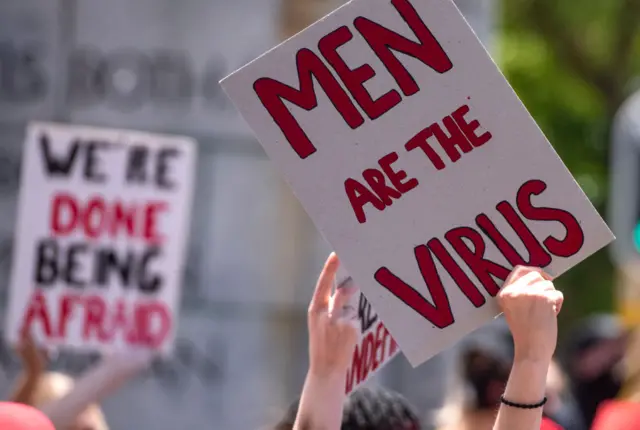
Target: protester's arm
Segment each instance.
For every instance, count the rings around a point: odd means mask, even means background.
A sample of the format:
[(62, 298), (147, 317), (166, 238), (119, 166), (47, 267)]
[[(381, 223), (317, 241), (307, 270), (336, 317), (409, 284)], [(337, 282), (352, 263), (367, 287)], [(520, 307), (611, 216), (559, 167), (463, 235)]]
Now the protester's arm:
[[(562, 293), (555, 289), (549, 277), (540, 270), (533, 268), (517, 267), (508, 278), (498, 298), (514, 340), (515, 350), (514, 362), (503, 398), (510, 402), (526, 405), (537, 405), (544, 399), (547, 374), (557, 342), (557, 314), (560, 310), (563, 300)], [(543, 406), (528, 409), (519, 407), (509, 406), (503, 403), (500, 407), (493, 430), (539, 430), (541, 425)]]
[(90, 404), (98, 403), (118, 389), (138, 372), (147, 367), (151, 360), (151, 354), (141, 353), (139, 354), (118, 354), (105, 358), (94, 367), (89, 370), (77, 380), (72, 391), (62, 398), (44, 405), (40, 408), (49, 418), (56, 428), (66, 428), (70, 427), (78, 415), (84, 411)]
[(46, 367), (46, 360), (43, 352), (39, 350), (31, 336), (27, 335), (18, 349), (18, 352), (22, 362), (23, 370), (19, 378), (17, 386), (14, 393), (10, 397), (11, 402), (21, 403), (33, 405), (33, 397), (37, 389), (38, 383), (44, 372)]
[(341, 426), (346, 386), (346, 374), (358, 337), (358, 330), (354, 322), (354, 315), (344, 311), (345, 306), (356, 291), (354, 287), (338, 288), (333, 298), (331, 294), (339, 262), (335, 254), (331, 254), (328, 259), (320, 276), (310, 305), (308, 314), (310, 367), (304, 385), (293, 430), (338, 430)]

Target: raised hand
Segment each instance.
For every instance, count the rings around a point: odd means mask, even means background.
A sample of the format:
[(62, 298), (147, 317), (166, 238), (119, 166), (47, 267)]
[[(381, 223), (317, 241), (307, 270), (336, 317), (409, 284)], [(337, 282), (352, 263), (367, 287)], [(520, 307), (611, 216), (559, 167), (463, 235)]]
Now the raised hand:
[(332, 297), (332, 291), (339, 263), (336, 253), (332, 253), (327, 260), (317, 282), (316, 288), (309, 307), (308, 314), (310, 366), (310, 372), (318, 376), (326, 376), (334, 374), (345, 374), (351, 360), (354, 349), (358, 339), (357, 317), (355, 309), (345, 308), (350, 299), (357, 291), (356, 287), (350, 286), (339, 288)]
[(302, 393), (293, 430), (320, 429), (337, 429), (341, 427), (346, 387), (346, 374), (359, 334), (356, 311), (346, 306), (357, 291), (353, 286), (340, 287), (332, 296), (332, 291), (339, 263), (337, 256), (333, 252), (327, 260), (318, 280), (309, 308), (308, 316), (310, 366)]
[(514, 341), (516, 358), (542, 360), (551, 360), (557, 344), (557, 315), (561, 309), (563, 301), (563, 294), (554, 287), (551, 277), (539, 269), (535, 268), (518, 266), (512, 271), (498, 297), (498, 301), (511, 331)]

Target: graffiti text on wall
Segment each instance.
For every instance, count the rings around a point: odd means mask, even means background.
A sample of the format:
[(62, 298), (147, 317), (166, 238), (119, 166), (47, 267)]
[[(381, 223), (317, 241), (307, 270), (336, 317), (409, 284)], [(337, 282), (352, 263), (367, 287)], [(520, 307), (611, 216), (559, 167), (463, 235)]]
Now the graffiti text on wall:
[[(71, 52), (66, 65), (67, 73), (66, 77), (67, 99), (73, 107), (87, 107), (101, 105), (120, 111), (129, 112), (148, 106), (175, 108), (189, 108), (198, 102), (201, 108), (234, 111), (217, 82), (232, 71), (225, 58), (220, 54), (213, 54), (202, 68), (196, 68), (195, 63), (186, 52), (162, 49), (145, 51), (131, 48), (108, 51), (87, 47), (79, 47)], [(44, 46), (36, 44), (18, 44), (0, 40), (0, 102), (26, 104), (37, 103), (44, 100), (58, 82), (52, 82), (49, 69), (54, 62)]]

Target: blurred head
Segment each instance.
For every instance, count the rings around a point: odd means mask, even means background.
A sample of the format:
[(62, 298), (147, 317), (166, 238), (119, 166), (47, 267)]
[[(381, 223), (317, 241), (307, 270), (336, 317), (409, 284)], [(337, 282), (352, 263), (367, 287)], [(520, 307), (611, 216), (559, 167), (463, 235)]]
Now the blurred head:
[(27, 405), (17, 403), (5, 402), (0, 402), (0, 428), (4, 430), (55, 430), (52, 423), (43, 413), (32, 407)]
[(565, 346), (565, 354), (566, 366), (575, 397), (588, 423), (592, 421), (598, 406), (601, 402), (617, 397), (623, 383), (623, 374), (620, 370), (626, 347), (627, 337), (621, 323), (612, 315), (598, 315), (585, 319), (570, 331)]
[[(397, 393), (387, 390), (381, 389), (359, 388), (350, 395), (345, 404), (341, 430), (420, 430), (422, 426), (415, 409), (404, 397)], [(289, 409), (284, 418), (275, 428), (275, 430), (292, 430), (298, 409), (298, 402), (295, 402)]]
[[(72, 378), (64, 374), (55, 372), (46, 372), (41, 378), (36, 388), (33, 398), (33, 405), (38, 406), (60, 399), (70, 392), (74, 386), (74, 382)], [(73, 427), (67, 430), (108, 430), (104, 417), (100, 408), (96, 405), (92, 405), (77, 417)]]
[(513, 358), (514, 345), (509, 329), (503, 319), (499, 319), (477, 331), (462, 342), (462, 373), (466, 387), (470, 395), (468, 407), (473, 410), (493, 410), (500, 404), (500, 397), (504, 391), (511, 369)]

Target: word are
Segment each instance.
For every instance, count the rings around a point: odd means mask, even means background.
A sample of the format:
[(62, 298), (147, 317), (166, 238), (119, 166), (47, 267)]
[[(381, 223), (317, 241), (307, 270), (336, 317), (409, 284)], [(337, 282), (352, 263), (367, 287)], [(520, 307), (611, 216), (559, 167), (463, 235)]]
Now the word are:
[(26, 333), (33, 332), (34, 326), (39, 326), (47, 339), (62, 340), (67, 339), (70, 323), (78, 318), (81, 322), (81, 338), (87, 342), (114, 343), (119, 339), (126, 344), (156, 348), (163, 344), (170, 334), (173, 322), (170, 311), (164, 303), (158, 301), (130, 303), (123, 299), (118, 299), (110, 304), (102, 297), (95, 295), (90, 296), (65, 294), (58, 298), (46, 297), (40, 289), (36, 289), (29, 302), (21, 329)]
[[(496, 282), (496, 278), (504, 281), (510, 273), (510, 269), (486, 258), (485, 253), (487, 243), (481, 232), (493, 243), (511, 266), (522, 265), (544, 268), (550, 264), (553, 256), (568, 258), (578, 253), (584, 244), (584, 233), (577, 219), (570, 213), (559, 208), (537, 207), (532, 204), (531, 198), (544, 192), (548, 185), (540, 180), (530, 180), (521, 186), (516, 195), (516, 210), (510, 202), (502, 201), (495, 208), (501, 214), (522, 242), (528, 252), (528, 259), (520, 255), (512, 244), (498, 229), (487, 214), (482, 213), (475, 217), (476, 228), (468, 226), (455, 227), (445, 233), (444, 238), (480, 282), (481, 286), (493, 297), (500, 291), (500, 285)], [(414, 248), (415, 259), (433, 303), (428, 300), (416, 289), (406, 283), (386, 267), (379, 268), (375, 273), (374, 278), (378, 283), (435, 326), (442, 329), (451, 325), (455, 322), (450, 303), (434, 258), (438, 260), (448, 274), (471, 303), (477, 308), (485, 304), (486, 300), (484, 296), (456, 261), (439, 238), (432, 238), (425, 244)], [(551, 236), (539, 241), (522, 218), (532, 221), (561, 223), (566, 232), (563, 238)]]
[[(436, 122), (421, 130), (405, 144), (405, 150), (410, 151), (419, 148), (427, 157), (433, 166), (438, 170), (444, 169), (446, 165), (442, 158), (431, 143), (430, 138), (445, 153), (450, 161), (454, 163), (461, 159), (462, 155), (470, 152), (474, 149), (487, 143), (492, 137), (491, 132), (485, 131), (478, 134), (481, 125), (478, 120), (464, 118), (470, 111), (469, 105), (462, 105), (451, 114), (444, 117), (442, 121), (443, 126)], [(367, 219), (364, 209), (369, 204), (378, 211), (382, 211), (393, 204), (393, 202), (418, 186), (420, 182), (415, 178), (410, 178), (404, 170), (396, 169), (391, 165), (400, 159), (397, 152), (392, 152), (378, 159), (379, 167), (367, 168), (362, 173), (365, 184), (353, 178), (347, 178), (344, 183), (345, 192), (354, 213), (359, 223), (365, 223)]]
[[(306, 47), (296, 53), (296, 64), (299, 90), (269, 77), (258, 78), (253, 85), (254, 91), (297, 155), (303, 160), (316, 152), (316, 148), (298, 122), (285, 101), (307, 111), (315, 109), (319, 104), (314, 85), (314, 78), (326, 94), (347, 125), (354, 130), (364, 124), (365, 119), (351, 99), (351, 96), (371, 121), (377, 119), (402, 102), (401, 92), (406, 98), (420, 92), (417, 82), (398, 58), (397, 52), (418, 60), (441, 75), (452, 69), (453, 65), (447, 54), (423, 21), (409, 0), (391, 0), (391, 3), (418, 41), (413, 41), (392, 30), (361, 16), (354, 20), (353, 26), (383, 64), (400, 89), (390, 89), (375, 100), (365, 87), (365, 83), (376, 76), (376, 72), (370, 64), (364, 64), (352, 70), (337, 50), (354, 38), (354, 33), (348, 26), (342, 26), (321, 38), (318, 43), (318, 48), (325, 62), (315, 53)], [(342, 86), (325, 63), (329, 65), (342, 81)]]

